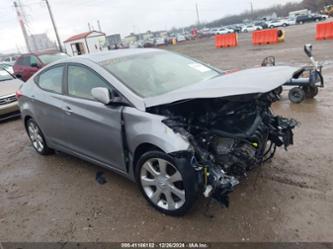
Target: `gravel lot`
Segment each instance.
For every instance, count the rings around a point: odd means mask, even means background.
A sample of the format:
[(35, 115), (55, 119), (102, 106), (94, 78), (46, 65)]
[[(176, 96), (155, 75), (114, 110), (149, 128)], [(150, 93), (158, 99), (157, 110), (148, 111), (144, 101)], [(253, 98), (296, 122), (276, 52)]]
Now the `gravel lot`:
[(180, 218), (174, 218), (163, 215), (151, 208), (141, 195), (135, 184), (111, 172), (106, 171), (107, 184), (99, 185), (95, 180), (95, 175), (101, 168), (64, 154), (59, 154), (43, 157), (36, 154), (30, 144), (24, 130), (21, 120), (12, 120), (0, 124), (0, 140), (2, 147), (0, 154), (0, 241), (188, 241), (333, 241), (333, 85), (333, 41), (314, 41), (315, 23), (287, 28), (286, 42), (282, 44), (255, 47), (251, 45), (250, 34), (241, 34), (239, 48), (215, 49), (213, 38), (187, 42), (166, 48), (188, 55), (224, 69), (248, 68), (259, 65), (265, 56), (274, 55), (280, 64), (302, 65), (309, 62), (303, 52), (303, 44), (311, 42), (314, 46), (314, 53), (325, 65), (326, 88), (321, 90), (317, 98), (298, 105), (291, 104), (287, 98), (287, 91), (284, 91), (282, 100), (273, 106), (275, 113), (295, 118), (301, 122), (301, 126), (296, 129), (295, 144), (285, 153), (281, 148), (277, 153), (274, 161), (252, 172), (246, 180), (230, 195), (231, 205), (229, 209), (222, 209), (217, 203), (213, 203), (207, 212), (207, 200), (201, 199), (187, 216)]

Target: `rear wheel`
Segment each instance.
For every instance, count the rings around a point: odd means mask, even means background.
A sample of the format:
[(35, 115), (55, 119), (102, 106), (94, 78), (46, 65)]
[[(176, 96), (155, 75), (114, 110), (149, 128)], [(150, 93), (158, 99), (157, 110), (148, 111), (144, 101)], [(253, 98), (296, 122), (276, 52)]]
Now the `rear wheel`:
[(314, 86), (306, 86), (308, 87), (303, 87), (303, 89), (305, 93), (305, 97), (308, 98), (314, 98), (318, 93), (319, 92), (318, 87)]
[(37, 124), (33, 119), (29, 119), (26, 123), (26, 127), (28, 135), (32, 144), (32, 145), (37, 152), (42, 155), (47, 155), (53, 153), (53, 150), (48, 147), (45, 140), (44, 136), (42, 133), (42, 132)]
[(187, 167), (185, 168), (183, 164), (178, 163), (171, 157), (163, 152), (153, 151), (144, 154), (138, 162), (136, 169), (136, 178), (140, 188), (144, 196), (151, 205), (159, 211), (169, 215), (177, 216), (184, 215), (193, 205), (197, 196), (197, 192), (195, 172), (193, 168)]
[(289, 99), (292, 103), (301, 103), (305, 98), (305, 94), (304, 90), (298, 87), (295, 87), (290, 90), (288, 95)]

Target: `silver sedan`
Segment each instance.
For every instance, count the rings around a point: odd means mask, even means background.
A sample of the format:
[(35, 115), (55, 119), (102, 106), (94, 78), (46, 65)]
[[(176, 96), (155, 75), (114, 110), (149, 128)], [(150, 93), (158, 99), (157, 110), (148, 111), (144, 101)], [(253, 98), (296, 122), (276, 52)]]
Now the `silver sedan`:
[(150, 204), (160, 211), (170, 215), (183, 215), (190, 209), (200, 193), (209, 198), (213, 198), (227, 206), (229, 193), (247, 171), (273, 157), (277, 146), (287, 146), (292, 144), (292, 131), (295, 121), (272, 115), (270, 106), (278, 97), (275, 90), (290, 78), (295, 68), (285, 67), (257, 68), (226, 74), (222, 71), (200, 62), (180, 55), (157, 49), (128, 49), (71, 58), (59, 61), (42, 69), (23, 85), (18, 92), (20, 109), (26, 129), (33, 146), (39, 154), (46, 155), (58, 150), (111, 169), (135, 181)]

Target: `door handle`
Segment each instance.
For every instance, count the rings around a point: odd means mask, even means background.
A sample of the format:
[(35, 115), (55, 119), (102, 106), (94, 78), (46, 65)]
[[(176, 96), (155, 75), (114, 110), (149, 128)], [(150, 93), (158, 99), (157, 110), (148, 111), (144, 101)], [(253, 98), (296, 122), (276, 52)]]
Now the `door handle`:
[(67, 115), (69, 115), (73, 112), (72, 111), (71, 107), (67, 106), (66, 105), (63, 109)]

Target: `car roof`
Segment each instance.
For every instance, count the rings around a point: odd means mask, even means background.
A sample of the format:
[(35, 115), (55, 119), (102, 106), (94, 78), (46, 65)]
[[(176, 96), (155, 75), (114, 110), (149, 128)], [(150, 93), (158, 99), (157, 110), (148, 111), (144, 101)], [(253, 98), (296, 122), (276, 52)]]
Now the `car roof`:
[(160, 51), (167, 52), (166, 50), (158, 49), (145, 48), (141, 48), (137, 49), (138, 48), (135, 48), (131, 49), (121, 49), (104, 52), (98, 52), (98, 53), (82, 55), (74, 57), (71, 57), (57, 61), (58, 62), (72, 62), (76, 60), (77, 59), (88, 59), (94, 62), (98, 63), (102, 61), (123, 57), (135, 55), (151, 53), (152, 52), (158, 52)]

